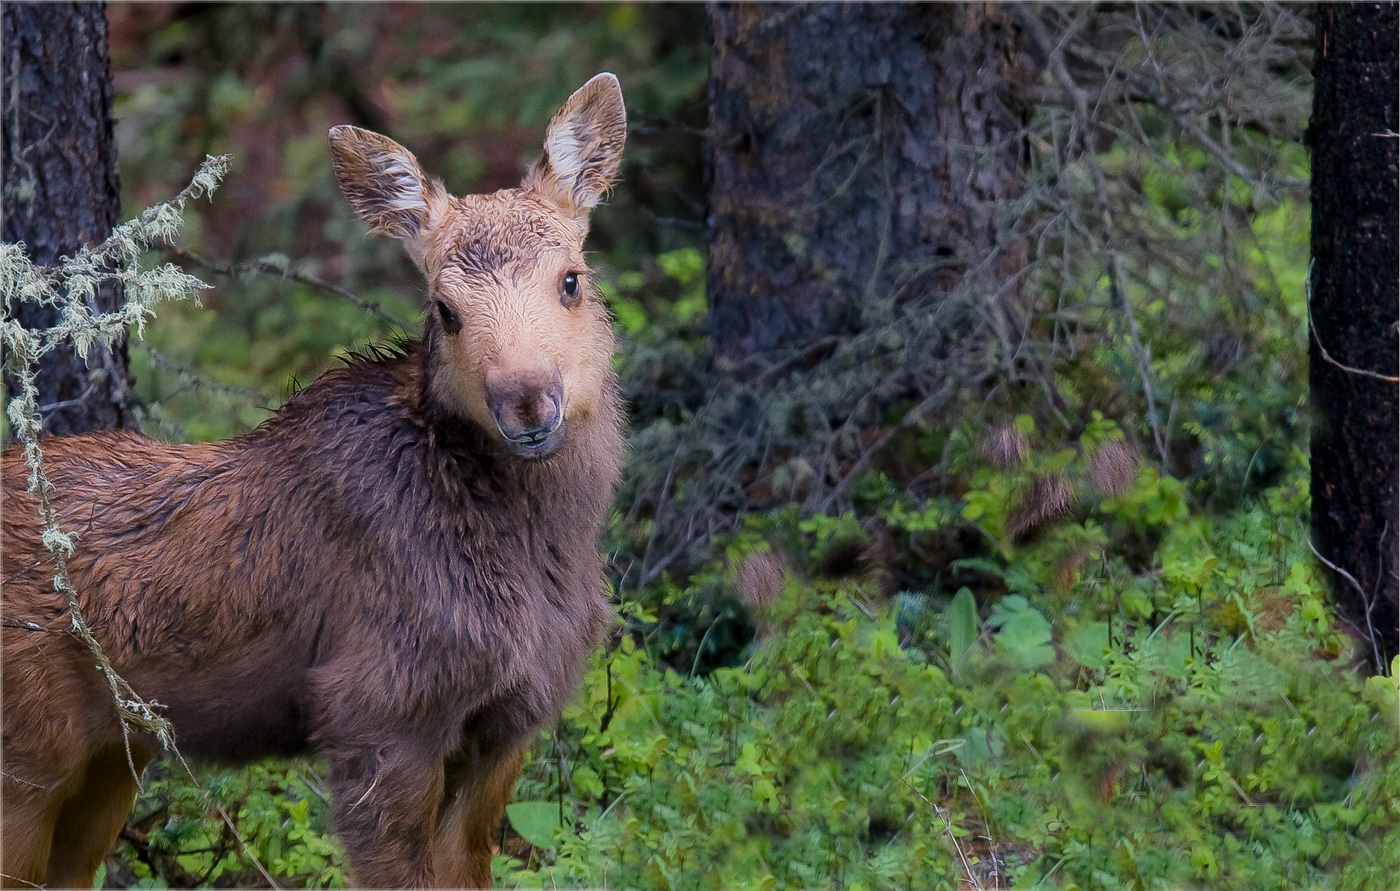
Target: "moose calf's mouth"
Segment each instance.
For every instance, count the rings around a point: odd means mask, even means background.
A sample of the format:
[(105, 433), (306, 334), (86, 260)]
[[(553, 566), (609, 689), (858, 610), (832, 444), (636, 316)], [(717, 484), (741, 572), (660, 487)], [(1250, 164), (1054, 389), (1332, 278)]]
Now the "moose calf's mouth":
[(529, 460), (543, 460), (558, 452), (565, 440), (561, 430), (556, 427), (556, 433), (546, 435), (542, 438), (537, 440), (507, 440), (507, 450), (518, 458)]
[(527, 459), (542, 459), (555, 454), (563, 444), (566, 433), (566, 420), (561, 411), (553, 426), (513, 433), (506, 430), (497, 418), (497, 427), (509, 452), (517, 457)]

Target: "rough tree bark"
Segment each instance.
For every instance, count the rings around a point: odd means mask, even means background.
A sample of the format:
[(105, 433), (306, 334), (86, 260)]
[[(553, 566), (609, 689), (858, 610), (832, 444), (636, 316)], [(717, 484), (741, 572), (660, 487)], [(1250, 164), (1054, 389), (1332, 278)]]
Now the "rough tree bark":
[(1397, 106), (1397, 7), (1394, 3), (1320, 4), (1316, 18), (1315, 94), (1310, 133), (1313, 146), (1312, 201), (1311, 390), (1318, 417), (1312, 440), (1313, 533), (1319, 553), (1353, 578), (1332, 574), (1336, 598), (1343, 611), (1375, 644), (1368, 655), (1382, 671), (1397, 652), (1400, 502), (1397, 498), (1397, 436), (1400, 426), (1397, 382), (1397, 215), (1397, 154), (1400, 110)]
[[(3, 240), (25, 243), (35, 264), (50, 265), (81, 247), (101, 243), (121, 217), (116, 153), (113, 137), (112, 94), (105, 8), (102, 4), (5, 2), (3, 6), (3, 193)], [(45, 433), (59, 434), (124, 426), (132, 383), (124, 340), (112, 351), (94, 346), (85, 364), (69, 347), (60, 347), (41, 359), (37, 380)], [(56, 309), (27, 304), (5, 308), (29, 328), (47, 328), (57, 321)], [(96, 292), (94, 310), (111, 311), (121, 304), (120, 288), (108, 284)], [(7, 392), (14, 394), (16, 382), (6, 379)]]
[(709, 7), (711, 142), (709, 230), (710, 333), (716, 358), (735, 360), (858, 330), (870, 301), (903, 300), (950, 288), (977, 264), (1001, 277), (1024, 264), (1024, 248), (1004, 240), (996, 205), (1020, 194), (1026, 151), (1021, 135), (1028, 111), (1014, 99), (1034, 74), (1006, 10), (983, 4), (717, 4)]

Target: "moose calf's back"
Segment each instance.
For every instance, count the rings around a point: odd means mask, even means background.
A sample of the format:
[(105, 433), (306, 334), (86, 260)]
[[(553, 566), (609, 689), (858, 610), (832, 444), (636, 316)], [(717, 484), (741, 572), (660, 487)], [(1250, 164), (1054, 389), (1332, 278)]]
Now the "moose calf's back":
[[(615, 175), (626, 130), (621, 95), (613, 76), (600, 74), (572, 96), (550, 124), (544, 152), (518, 190), (454, 199), (402, 147), (379, 135), (341, 126), (331, 132), (337, 175), (355, 210), (378, 231), (401, 238), (429, 281), (424, 339), (398, 352), (365, 354), (315, 381), (255, 432), (220, 444), (165, 445), (131, 433), (94, 434), (46, 441), (46, 466), (63, 529), (79, 533), (69, 567), (86, 617), (115, 667), (140, 695), (163, 704), (184, 753), (232, 760), (316, 750), (330, 758), (336, 824), (357, 881), (368, 886), (490, 884), (491, 837), (531, 737), (567, 701), (608, 615), (595, 539), (607, 512), (622, 450), (608, 315), (587, 275), (581, 250), (589, 212)], [(69, 632), (66, 601), (55, 591), (22, 456), (14, 449), (4, 455), (4, 872), (9, 882), (88, 884), (124, 820), (134, 793), (115, 713), (84, 645)], [(138, 740), (137, 756), (150, 757), (151, 741)]]

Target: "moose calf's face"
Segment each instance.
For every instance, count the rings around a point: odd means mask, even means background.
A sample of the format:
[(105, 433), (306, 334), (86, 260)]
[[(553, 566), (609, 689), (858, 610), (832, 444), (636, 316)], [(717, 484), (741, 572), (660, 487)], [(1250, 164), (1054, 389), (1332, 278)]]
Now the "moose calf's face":
[(338, 126), (329, 131), (334, 167), (340, 187), (360, 217), (377, 232), (399, 237), (428, 280), (429, 298), (424, 345), (429, 354), (427, 390), (434, 402), (494, 433), (509, 452), (521, 458), (544, 458), (561, 448), (569, 424), (585, 420), (607, 396), (613, 346), (609, 316), (588, 273), (582, 248), (590, 210), (600, 202), (618, 170), (626, 134), (625, 111), (618, 81), (612, 74), (599, 74), (573, 94), (548, 125), (543, 152), (518, 188), (458, 198), (450, 196), (438, 181), (427, 177), (411, 152), (386, 137), (351, 126)]

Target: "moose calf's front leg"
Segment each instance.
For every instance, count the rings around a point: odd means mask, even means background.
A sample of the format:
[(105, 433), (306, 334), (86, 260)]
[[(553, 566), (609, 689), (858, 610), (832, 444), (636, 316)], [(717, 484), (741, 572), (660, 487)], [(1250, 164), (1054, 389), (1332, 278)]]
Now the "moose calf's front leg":
[(528, 738), (492, 751), (477, 751), (469, 755), (463, 753), (447, 762), (445, 776), (445, 793), (440, 810), (434, 848), (436, 879), (443, 888), (486, 889), (492, 886), (491, 862), (494, 850), (494, 840), (503, 812), (512, 792), (530, 742)]
[(404, 741), (334, 749), (331, 753), (333, 797), (337, 833), (345, 847), (354, 886), (368, 888), (427, 888), (435, 885), (432, 855), (433, 840), (443, 789), (443, 758)]

